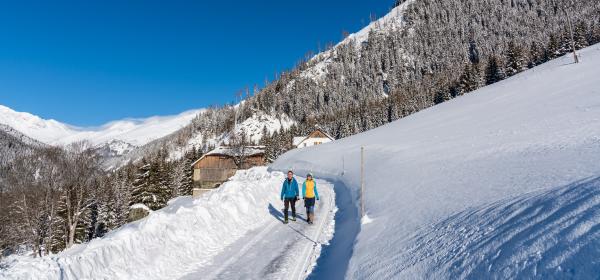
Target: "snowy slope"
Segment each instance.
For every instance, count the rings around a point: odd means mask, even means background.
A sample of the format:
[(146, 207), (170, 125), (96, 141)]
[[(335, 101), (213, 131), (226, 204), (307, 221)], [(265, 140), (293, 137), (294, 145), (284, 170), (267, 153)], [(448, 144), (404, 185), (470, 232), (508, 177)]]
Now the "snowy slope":
[(279, 118), (269, 115), (261, 111), (258, 111), (248, 118), (236, 126), (234, 133), (239, 134), (243, 133), (249, 138), (248, 140), (254, 143), (258, 143), (263, 136), (263, 130), (266, 129), (267, 133), (272, 134), (277, 131), (291, 127), (295, 122), (295, 121), (284, 115)]
[(17, 112), (5, 106), (0, 105), (0, 123), (11, 127), (27, 136), (47, 144), (54, 145), (64, 145), (78, 141), (85, 140), (89, 141), (94, 145), (99, 145), (116, 140), (128, 143), (135, 146), (139, 146), (174, 132), (189, 123), (202, 110), (192, 110), (173, 116), (168, 116), (152, 117), (144, 119), (132, 119), (110, 122), (98, 128), (81, 128), (69, 125), (53, 120), (46, 120), (32, 114), (21, 112)]
[(572, 65), (572, 57), (568, 55), (503, 81), (373, 130), (323, 145), (288, 152), (273, 164), (273, 168), (283, 170), (294, 168), (299, 171), (313, 171), (319, 176), (343, 183), (353, 193), (354, 203), (358, 204), (360, 147), (365, 146), (366, 211), (372, 222), (363, 224), (349, 256), (350, 260), (348, 271), (336, 271), (354, 279), (418, 278), (425, 279), (487, 278), (492, 279), (518, 278), (524, 276), (536, 278), (592, 278), (599, 275), (600, 241), (599, 215), (600, 199), (596, 190), (597, 180), (574, 183), (580, 180), (600, 177), (600, 58), (600, 44), (581, 51), (582, 63)]
[(6, 133), (6, 134), (11, 136), (23, 143), (23, 144), (34, 147), (41, 147), (45, 146), (45, 144), (40, 142), (25, 135), (9, 126), (2, 124), (0, 124), (0, 132)]
[[(265, 130), (268, 134), (272, 134), (277, 131), (288, 128), (297, 123), (286, 115), (274, 116), (268, 114), (262, 111), (257, 111), (237, 125), (233, 131), (237, 135), (244, 134), (251, 143), (258, 144)], [(231, 132), (209, 137), (201, 132), (196, 131), (192, 137), (187, 142), (184, 146), (170, 150), (169, 158), (172, 160), (179, 159), (188, 151), (192, 150), (194, 148), (201, 148), (205, 145), (213, 147), (229, 143)]]
[[(319, 181), (323, 196), (322, 202), (317, 209), (320, 215), (314, 227), (301, 222), (286, 227), (280, 222), (282, 203), (279, 199), (279, 193), (284, 174), (280, 172), (268, 172), (266, 167), (257, 167), (246, 171), (240, 171), (221, 187), (195, 200), (189, 197), (181, 197), (170, 201), (168, 206), (139, 221), (125, 225), (102, 238), (93, 240), (87, 244), (77, 245), (56, 255), (40, 258), (10, 256), (0, 263), (0, 279), (177, 279), (183, 277), (194, 279), (218, 278), (221, 273), (236, 278), (244, 279), (244, 275), (254, 275), (253, 278), (278, 278), (277, 275), (295, 273), (298, 280), (310, 272), (322, 246), (331, 238), (334, 208), (332, 187), (324, 181)], [(237, 263), (252, 262), (245, 268), (254, 268), (245, 272)], [(264, 251), (264, 244), (276, 245), (276, 249)], [(259, 253), (259, 261), (250, 257)]]

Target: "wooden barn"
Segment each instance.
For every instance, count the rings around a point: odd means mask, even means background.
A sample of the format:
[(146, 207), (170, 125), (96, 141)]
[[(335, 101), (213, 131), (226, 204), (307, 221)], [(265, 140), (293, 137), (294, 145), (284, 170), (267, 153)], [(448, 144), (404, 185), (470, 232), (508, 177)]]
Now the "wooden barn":
[(265, 165), (264, 155), (265, 151), (265, 146), (250, 146), (240, 147), (220, 146), (204, 155), (193, 163), (193, 180), (197, 188), (204, 189), (213, 189), (218, 187), (229, 178), (234, 175), (237, 170), (250, 168), (256, 166), (260, 166)]

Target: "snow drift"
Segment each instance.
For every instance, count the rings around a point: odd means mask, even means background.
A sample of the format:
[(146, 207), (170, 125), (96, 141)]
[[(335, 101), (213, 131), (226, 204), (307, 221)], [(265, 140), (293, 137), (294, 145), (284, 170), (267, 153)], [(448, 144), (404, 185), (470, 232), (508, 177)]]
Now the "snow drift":
[[(342, 181), (350, 189), (358, 203), (360, 147), (365, 146), (366, 211), (372, 221), (363, 225), (355, 243), (348, 270), (339, 272), (350, 278), (362, 279), (411, 278), (477, 278), (483, 275), (492, 278), (528, 276), (538, 278), (562, 278), (592, 271), (579, 264), (600, 259), (597, 230), (599, 202), (596, 191), (587, 191), (574, 184), (571, 200), (562, 199), (560, 188), (586, 178), (600, 176), (600, 59), (600, 44), (580, 51), (582, 63), (573, 64), (570, 54), (500, 82), (370, 131), (323, 145), (287, 152), (272, 167), (281, 171), (289, 168), (312, 172), (331, 181)], [(598, 184), (591, 180), (584, 185), (589, 189)], [(528, 215), (533, 219), (519, 220), (518, 215)], [(455, 233), (446, 235), (437, 233), (437, 229)], [(550, 208), (547, 203), (557, 203)], [(507, 214), (517, 217), (511, 220)]]
[(212, 258), (249, 231), (255, 229), (272, 217), (267, 206), (274, 201), (279, 201), (280, 184), (284, 177), (283, 173), (277, 172), (269, 173), (265, 166), (244, 171), (240, 171), (220, 188), (195, 200), (187, 196), (171, 201), (167, 207), (152, 213), (147, 217), (139, 221), (125, 225), (102, 238), (93, 240), (87, 244), (77, 245), (61, 253), (39, 259), (11, 256), (4, 263), (0, 275), (1, 279), (175, 279), (192, 272), (211, 262)]

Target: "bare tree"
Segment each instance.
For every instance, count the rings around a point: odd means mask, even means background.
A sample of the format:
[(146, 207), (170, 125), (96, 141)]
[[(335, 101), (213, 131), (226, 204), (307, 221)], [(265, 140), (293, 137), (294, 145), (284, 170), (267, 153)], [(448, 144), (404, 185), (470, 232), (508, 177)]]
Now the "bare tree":
[(99, 174), (100, 167), (100, 163), (97, 155), (89, 148), (89, 144), (82, 142), (72, 144), (69, 148), (69, 152), (65, 168), (68, 172), (61, 199), (66, 211), (67, 236), (66, 245), (67, 249), (75, 243), (75, 235), (77, 227), (81, 220), (82, 216), (89, 208), (95, 202), (94, 197), (94, 190), (93, 186)]
[(229, 144), (232, 154), (233, 159), (238, 169), (243, 169), (245, 165), (247, 154), (248, 142), (247, 137), (244, 131), (242, 131), (238, 134), (232, 134)]

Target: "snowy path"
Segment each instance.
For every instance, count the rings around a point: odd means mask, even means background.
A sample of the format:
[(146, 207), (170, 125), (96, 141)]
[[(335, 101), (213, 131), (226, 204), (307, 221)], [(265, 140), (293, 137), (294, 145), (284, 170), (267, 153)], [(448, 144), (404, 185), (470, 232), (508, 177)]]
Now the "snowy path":
[(283, 216), (282, 209), (284, 204), (280, 201), (273, 201), (267, 206), (271, 217), (262, 225), (258, 229), (248, 233), (215, 257), (211, 263), (181, 278), (183, 279), (304, 279), (311, 271), (321, 251), (321, 245), (331, 239), (334, 227), (333, 220), (335, 212), (335, 197), (332, 184), (318, 180), (319, 191), (322, 196), (316, 207), (316, 222), (312, 225), (308, 225), (305, 220), (306, 216), (303, 201), (299, 201), (296, 205), (299, 219), (286, 225), (282, 224)]
[[(125, 225), (102, 238), (95, 239), (88, 243), (77, 245), (58, 254), (39, 258), (14, 255), (0, 261), (0, 279), (141, 279), (145, 280), (158, 279), (253, 279), (284, 278), (303, 279), (312, 269), (321, 251), (321, 245), (329, 242), (333, 235), (335, 207), (335, 197), (332, 184), (318, 180), (322, 199), (317, 205), (317, 222), (309, 227), (304, 220), (288, 225), (281, 224), (283, 204), (279, 199), (280, 188), (285, 176), (282, 172), (270, 171), (265, 167), (256, 167), (251, 169), (239, 171), (219, 188), (196, 199), (189, 197), (180, 197), (172, 200), (167, 207), (153, 212), (146, 218)], [(304, 218), (303, 206), (298, 203), (300, 212)]]

